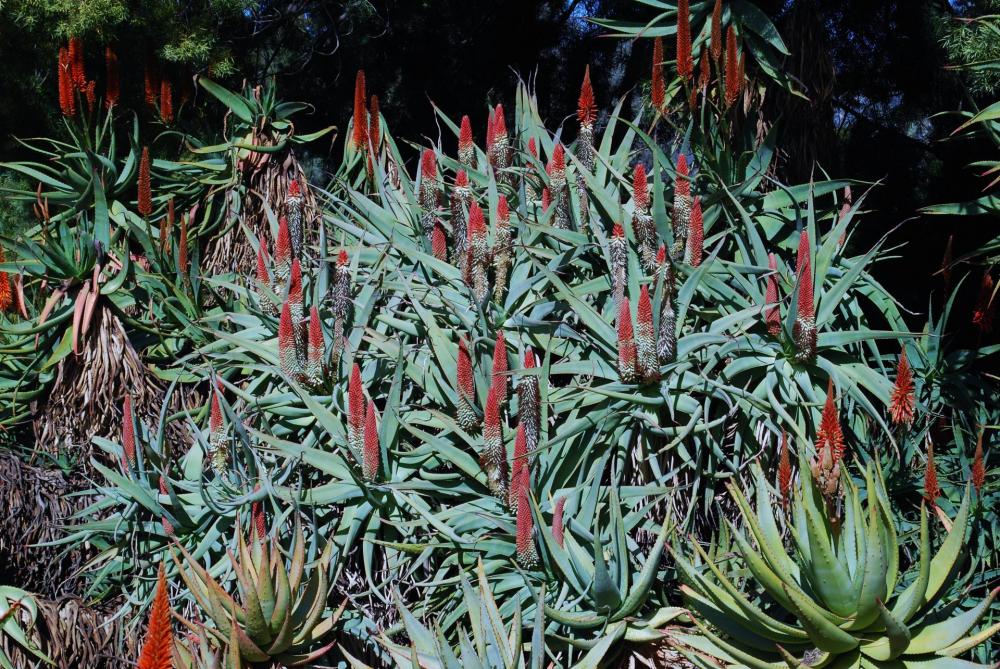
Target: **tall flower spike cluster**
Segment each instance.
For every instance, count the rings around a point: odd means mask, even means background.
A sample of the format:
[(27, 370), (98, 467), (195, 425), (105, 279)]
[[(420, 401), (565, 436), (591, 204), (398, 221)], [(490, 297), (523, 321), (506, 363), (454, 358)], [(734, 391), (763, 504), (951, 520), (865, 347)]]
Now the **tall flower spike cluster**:
[(644, 165), (640, 163), (636, 165), (633, 171), (632, 188), (633, 204), (632, 227), (640, 247), (640, 257), (645, 268), (651, 270), (655, 262), (655, 254), (658, 243), (658, 239), (650, 209), (650, 204), (647, 173)]
[(770, 272), (767, 277), (767, 282), (765, 296), (765, 300), (764, 317), (767, 330), (772, 337), (778, 337), (781, 332), (781, 318), (779, 304), (779, 292), (777, 266), (774, 254), (769, 254), (769, 266)]
[(492, 371), (491, 387), (496, 389), (497, 399), (501, 408), (506, 402), (508, 398), (508, 376), (509, 368), (507, 354), (505, 337), (502, 331), (498, 331), (493, 354), (491, 373)]
[(787, 440), (787, 433), (782, 430), (777, 477), (777, 483), (781, 498), (783, 508), (787, 510), (790, 504), (792, 495), (791, 483), (792, 481), (792, 472)]
[(434, 222), (431, 238), (431, 245), (432, 255), (439, 260), (447, 261), (447, 255), (448, 249), (446, 231), (442, 222), (438, 220)]
[(369, 481), (374, 481), (378, 476), (381, 454), (377, 414), (374, 402), (369, 400), (367, 404), (363, 441), (362, 461), (363, 477)]
[[(593, 172), (595, 165), (594, 142), (594, 122), (596, 118), (596, 106), (588, 64), (586, 68), (578, 102), (577, 117), (580, 127), (577, 142), (577, 157), (583, 167), (589, 172)], [(578, 169), (576, 173), (576, 180), (582, 226), (586, 226), (589, 221), (589, 198), (585, 176), (582, 170)]]
[(640, 296), (637, 304), (636, 335), (636, 371), (644, 383), (652, 383), (659, 380), (660, 374), (658, 361), (656, 336), (654, 330), (652, 307), (648, 286), (644, 283), (640, 289)]
[(150, 159), (149, 151), (148, 147), (143, 147), (141, 155), (137, 184), (138, 193), (137, 200), (137, 211), (144, 217), (148, 217), (152, 212), (151, 176)]
[(636, 379), (636, 364), (637, 350), (634, 337), (630, 302), (628, 298), (624, 297), (619, 308), (617, 322), (618, 367), (620, 379), (624, 383), (634, 383)]
[(483, 304), (489, 296), (488, 273), (490, 258), (487, 231), (483, 212), (479, 204), (473, 201), (469, 207), (468, 240), (470, 256), (470, 272), (473, 297), (478, 304)]
[(609, 252), (611, 263), (611, 274), (614, 303), (616, 309), (620, 307), (624, 298), (624, 294), (627, 275), (627, 242), (624, 235), (624, 229), (620, 223), (616, 223), (613, 228), (609, 248)]
[(475, 169), (477, 165), (476, 149), (473, 136), (470, 119), (468, 115), (464, 115), (461, 120), (458, 144), (458, 153), (459, 161), (464, 165), (470, 168)]
[(354, 362), (348, 384), (348, 441), (350, 446), (357, 450), (361, 450), (363, 446), (363, 432), (366, 413), (365, 392), (362, 384), (360, 368), (358, 364)]
[(306, 353), (305, 374), (307, 383), (311, 386), (316, 387), (320, 386), (323, 381), (325, 347), (321, 321), (317, 306), (313, 304), (310, 308)]
[(433, 224), (437, 217), (437, 211), (440, 201), (440, 186), (435, 152), (431, 149), (425, 149), (422, 154), (420, 166), (420, 175), (419, 198), (423, 213), (421, 219), (421, 225), (429, 240), (433, 230)]
[(501, 501), (507, 501), (508, 497), (507, 477), (507, 457), (504, 443), (499, 390), (495, 384), (491, 384), (485, 408), (482, 431), (484, 443), (484, 448), (480, 458), (480, 464), (486, 474), (489, 487), (492, 493)]
[(284, 292), (291, 273), (292, 261), (292, 250), (290, 234), (286, 217), (282, 216), (279, 220), (278, 233), (274, 249), (274, 273), (275, 277), (274, 292), (280, 296)]
[(812, 270), (811, 269), (809, 236), (807, 230), (801, 230), (797, 260), (798, 299), (796, 320), (793, 329), (793, 337), (796, 349), (796, 360), (803, 363), (812, 361), (816, 354), (817, 336), (814, 307)]
[(687, 159), (684, 153), (679, 153), (676, 165), (676, 178), (674, 188), (674, 195), (672, 225), (673, 229), (674, 243), (671, 253), (672, 257), (678, 261), (682, 258), (685, 251), (690, 223), (692, 205), (690, 173)]
[(466, 337), (464, 335), (459, 338), (457, 360), (457, 371), (456, 375), (458, 400), (457, 409), (457, 420), (459, 425), (463, 430), (470, 431), (478, 425), (478, 418), (475, 408), (475, 384), (471, 357)]
[[(519, 423), (524, 427), (527, 452), (530, 454), (535, 452), (538, 447), (540, 431), (540, 401), (538, 376), (531, 373), (521, 375), (518, 385), (518, 399), (519, 403), (518, 416)], [(523, 367), (526, 371), (536, 369), (535, 354), (529, 346), (525, 351), (523, 358)]]
[(693, 267), (698, 267), (702, 263), (704, 239), (703, 216), (700, 197), (695, 197), (693, 201), (690, 218), (690, 224), (685, 255), (685, 262)]
[(138, 660), (137, 669), (174, 669), (173, 656), (174, 643), (165, 572), (165, 563), (161, 561), (158, 572), (157, 585), (151, 609), (146, 638)]
[(289, 182), (287, 195), (285, 199), (285, 210), (293, 257), (301, 258), (304, 237), (303, 216), (303, 198), (300, 184), (295, 178)]
[(677, 57), (677, 71), (680, 78), (690, 80), (693, 73), (693, 63), (690, 19), (689, 0), (678, 0), (677, 9), (677, 24), (676, 35)]
[(911, 425), (913, 420), (915, 409), (915, 387), (911, 368), (904, 347), (901, 351), (899, 358), (895, 383), (890, 398), (890, 413), (893, 423), (897, 425)]
[(556, 208), (554, 222), (555, 227), (567, 230), (570, 226), (569, 203), (569, 194), (567, 186), (566, 173), (565, 150), (561, 143), (556, 143), (547, 170), (549, 178), (549, 191)]
[(66, 47), (61, 47), (59, 51), (58, 64), (58, 89), (60, 109), (63, 115), (67, 117), (73, 117), (76, 113), (76, 98), (72, 78), (71, 65), (69, 51)]
[(346, 252), (342, 249), (338, 254), (332, 288), (332, 308), (334, 323), (332, 354), (332, 364), (337, 370), (344, 345), (344, 334), (351, 304), (350, 277), (349, 259)]
[(512, 262), (512, 240), (510, 222), (510, 213), (506, 196), (500, 194), (498, 202), (496, 220), (494, 230), (494, 240), (493, 259), (495, 283), (493, 293), (496, 304), (502, 304), (507, 288), (509, 268)]
[(301, 371), (297, 349), (295, 321), (292, 312), (290, 301), (286, 300), (282, 307), (279, 320), (278, 337), (278, 349), (279, 365), (282, 372), (292, 378), (297, 379)]
[(228, 451), (226, 447), (226, 437), (221, 400), (222, 388), (221, 381), (217, 380), (213, 387), (210, 409), (209, 432), (209, 452), (212, 469), (220, 475), (225, 469), (228, 463)]
[(365, 74), (364, 70), (359, 69), (356, 75), (352, 127), (352, 137), (351, 144), (354, 150), (362, 152), (367, 151), (368, 141), (368, 118), (366, 105)]
[(656, 112), (662, 114), (666, 113), (666, 100), (665, 96), (666, 90), (665, 78), (663, 68), (664, 57), (662, 37), (656, 37), (654, 40), (652, 61), (651, 84), (651, 100), (653, 108)]

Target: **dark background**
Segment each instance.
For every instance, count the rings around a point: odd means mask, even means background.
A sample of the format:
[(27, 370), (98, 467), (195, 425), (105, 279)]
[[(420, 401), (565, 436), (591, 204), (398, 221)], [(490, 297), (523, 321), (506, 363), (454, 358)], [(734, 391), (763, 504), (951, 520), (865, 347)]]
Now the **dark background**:
[[(139, 9), (124, 3), (129, 19), (107, 18), (96, 2), (38, 4), (35, 0), (17, 0), (0, 8), (0, 38), (4, 39), (0, 123), (3, 159), (19, 158), (23, 150), (9, 138), (59, 132), (54, 75), (57, 48), (69, 34), (82, 34), (95, 70), (103, 43), (115, 43), (122, 57), (124, 97), (140, 100), (143, 64), (151, 56), (163, 63), (165, 73), (181, 82), (195, 72), (207, 72), (234, 85), (275, 75), (282, 98), (310, 102), (317, 111), (303, 122), (306, 131), (333, 123), (345, 128), (352, 109), (354, 76), (358, 67), (366, 69), (369, 93), (376, 93), (395, 136), (418, 142), (439, 134), (431, 100), (455, 120), (469, 113), (478, 141), (483, 141), (488, 104), (511, 104), (517, 77), (534, 81), (543, 115), (552, 129), (573, 113), (584, 67), (589, 63), (599, 106), (605, 114), (619, 96), (635, 107), (648, 83), (651, 41), (614, 38), (585, 18), (595, 16), (646, 22), (655, 16), (655, 9), (631, 0), (490, 1), (480, 0), (370, 0), (282, 2), (152, 0)], [(930, 293), (943, 291), (937, 272), (948, 236), (955, 235), (955, 258), (994, 235), (995, 220), (919, 216), (920, 206), (978, 198), (987, 182), (967, 166), (971, 161), (990, 157), (990, 144), (948, 139), (958, 117), (938, 114), (997, 99), (990, 81), (971, 82), (946, 66), (954, 62), (961, 17), (997, 10), (997, 0), (756, 0), (776, 24), (792, 53), (785, 66), (810, 94), (810, 101), (775, 105), (768, 112), (781, 126), (779, 177), (788, 183), (807, 181), (817, 163), (832, 175), (881, 183), (869, 197), (854, 244), (862, 249), (902, 222), (893, 239), (905, 243), (899, 260), (884, 263), (877, 275), (908, 309), (925, 313)], [(342, 136), (334, 146), (314, 147), (313, 167), (340, 155)], [(181, 111), (180, 124), (195, 129), (218, 119), (199, 116), (189, 108)], [(960, 308), (975, 298), (975, 285), (969, 285)], [(21, 215), (9, 205), (0, 212), (7, 219)], [(976, 285), (983, 270), (969, 267)], [(444, 148), (453, 150), (449, 133)]]

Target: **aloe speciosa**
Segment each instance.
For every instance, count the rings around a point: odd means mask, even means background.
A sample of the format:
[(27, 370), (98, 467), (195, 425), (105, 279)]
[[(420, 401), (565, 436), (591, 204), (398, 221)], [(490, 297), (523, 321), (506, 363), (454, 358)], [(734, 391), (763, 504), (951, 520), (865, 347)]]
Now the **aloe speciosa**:
[[(328, 571), (334, 543), (329, 542), (313, 560), (307, 559), (306, 540), (300, 523), (296, 521), (291, 545), (287, 550), (277, 544), (276, 531), (261, 537), (263, 527), (255, 528), (249, 543), (239, 529), (236, 534), (236, 553), (230, 558), (239, 594), (239, 601), (185, 549), (179, 548), (180, 556), (174, 552), (173, 559), (185, 584), (203, 613), (214, 625), (209, 632), (223, 643), (233, 638), (238, 646), (241, 659), (251, 666), (302, 666), (322, 657), (335, 643), (325, 641), (343, 612), (344, 606), (328, 615), (329, 577)], [(196, 630), (198, 625), (188, 622), (188, 626)]]
[(958, 613), (948, 593), (957, 574), (969, 516), (969, 492), (936, 553), (932, 553), (928, 509), (922, 504), (918, 547), (911, 574), (900, 573), (902, 545), (896, 531), (881, 471), (871, 464), (865, 469), (863, 487), (843, 475), (842, 494), (833, 505), (811, 476), (805, 459), (800, 457), (802, 474), (786, 517), (775, 513), (775, 501), (760, 469), (756, 470), (756, 509), (735, 485), (730, 486), (731, 495), (739, 508), (748, 533), (733, 529), (733, 552), (738, 555), (748, 573), (749, 592), (742, 591), (723, 566), (695, 544), (696, 556), (676, 546), (674, 550), (685, 598), (697, 616), (698, 634), (678, 633), (674, 639), (717, 662), (704, 661), (705, 665), (776, 669), (783, 667), (823, 667), (875, 669), (914, 667), (933, 669), (988, 667), (958, 659), (1000, 630), (999, 625), (976, 629), (997, 593), (993, 591), (972, 609)]

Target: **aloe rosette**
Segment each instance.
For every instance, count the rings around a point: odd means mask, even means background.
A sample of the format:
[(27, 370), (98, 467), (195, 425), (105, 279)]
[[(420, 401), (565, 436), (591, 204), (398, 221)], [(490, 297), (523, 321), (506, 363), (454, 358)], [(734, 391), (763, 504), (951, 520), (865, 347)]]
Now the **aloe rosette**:
[[(698, 634), (679, 633), (674, 637), (692, 650), (719, 660), (724, 666), (775, 669), (782, 667), (824, 667), (878, 669), (910, 667), (933, 669), (988, 667), (957, 659), (1000, 631), (999, 625), (976, 629), (998, 592), (994, 590), (970, 610), (957, 613), (948, 592), (958, 573), (969, 516), (970, 501), (968, 491), (937, 552), (932, 554), (928, 510), (922, 504), (918, 550), (909, 575), (901, 572), (903, 545), (895, 526), (881, 472), (870, 464), (865, 472), (864, 490), (845, 476), (841, 511), (831, 511), (811, 477), (804, 474), (797, 485), (783, 535), (775, 502), (760, 470), (756, 470), (756, 509), (736, 485), (729, 486), (750, 537), (733, 528), (733, 550), (749, 574), (750, 592), (742, 591), (723, 567), (695, 544), (696, 556), (676, 545), (674, 551), (685, 597), (697, 617)], [(800, 472), (809, 472), (805, 460), (800, 458)]]

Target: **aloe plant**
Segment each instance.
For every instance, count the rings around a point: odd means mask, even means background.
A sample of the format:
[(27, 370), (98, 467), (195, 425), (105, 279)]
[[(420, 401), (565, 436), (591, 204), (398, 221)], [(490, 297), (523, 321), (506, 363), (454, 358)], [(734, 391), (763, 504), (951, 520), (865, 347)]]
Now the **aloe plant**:
[[(763, 668), (824, 666), (876, 668), (906, 666), (935, 668), (984, 666), (954, 659), (981, 644), (1000, 630), (996, 624), (981, 630), (975, 629), (996, 595), (995, 590), (970, 610), (958, 613), (947, 597), (949, 581), (958, 575), (969, 515), (969, 492), (936, 553), (932, 554), (928, 510), (922, 505), (918, 551), (910, 574), (901, 573), (902, 550), (881, 472), (870, 464), (865, 471), (864, 491), (845, 475), (840, 510), (829, 507), (804, 458), (800, 458), (800, 477), (788, 517), (776, 515), (774, 502), (762, 472), (756, 469), (756, 509), (734, 484), (729, 487), (749, 535), (733, 528), (733, 550), (748, 573), (749, 592), (742, 591), (725, 569), (695, 543), (695, 557), (678, 545), (673, 550), (683, 582), (682, 590), (689, 605), (698, 615), (699, 634), (678, 633), (675, 638), (696, 651), (721, 660), (727, 666)], [(780, 523), (783, 518), (788, 538), (783, 537)]]

